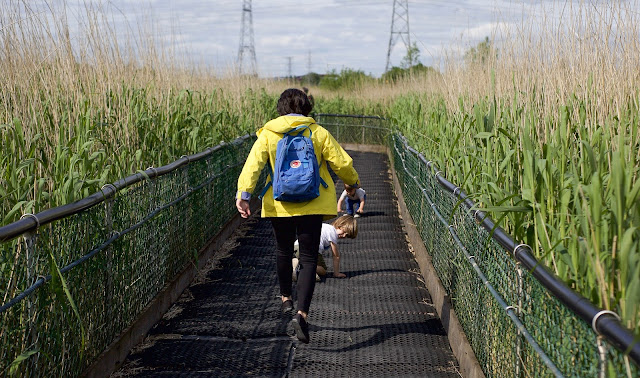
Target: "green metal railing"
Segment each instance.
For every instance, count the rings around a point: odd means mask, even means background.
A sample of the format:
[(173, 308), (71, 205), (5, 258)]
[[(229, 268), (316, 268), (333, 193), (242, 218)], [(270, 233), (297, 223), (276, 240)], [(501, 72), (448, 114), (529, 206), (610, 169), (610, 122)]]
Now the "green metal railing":
[(315, 114), (314, 116), (317, 123), (321, 125), (325, 128), (334, 136), (336, 140), (343, 144), (352, 143), (350, 144), (373, 145), (386, 145), (390, 134), (390, 130), (386, 119), (375, 116), (328, 114)]
[[(388, 147), (407, 207), (430, 255), (441, 282), (452, 301), (452, 305), (479, 362), (487, 376), (571, 376), (575, 377), (598, 376), (639, 376), (640, 341), (634, 339), (633, 333), (621, 325), (616, 314), (596, 308), (587, 300), (570, 289), (536, 260), (528, 246), (517, 243), (481, 211), (473, 210), (475, 205), (460, 188), (449, 182), (435, 165), (410, 146), (403, 136), (392, 132), (385, 120), (375, 117), (321, 114), (315, 117), (319, 124), (330, 125), (335, 136), (339, 133), (347, 137), (337, 139), (342, 143), (376, 144), (382, 140)], [(361, 138), (365, 129), (373, 134), (368, 138)]]
[(451, 299), (453, 307), (478, 360), (487, 376), (545, 376), (549, 375), (581, 377), (592, 376), (637, 376), (639, 368), (620, 352), (629, 348), (637, 354), (640, 347), (630, 331), (622, 327), (615, 314), (598, 309), (566, 286), (533, 258), (528, 246), (517, 244), (480, 211), (472, 211), (473, 204), (460, 189), (446, 181), (430, 162), (410, 147), (402, 136), (394, 135), (391, 153), (406, 205), (429, 253), (440, 280)]
[(237, 178), (255, 138), (246, 136), (228, 144), (223, 144), (159, 168), (151, 168), (112, 184), (105, 185), (101, 192), (72, 204), (23, 217), (20, 221), (0, 228), (0, 375), (14, 373), (19, 376), (78, 376), (131, 324), (156, 295), (186, 267), (197, 260), (199, 250), (237, 214), (234, 199)]

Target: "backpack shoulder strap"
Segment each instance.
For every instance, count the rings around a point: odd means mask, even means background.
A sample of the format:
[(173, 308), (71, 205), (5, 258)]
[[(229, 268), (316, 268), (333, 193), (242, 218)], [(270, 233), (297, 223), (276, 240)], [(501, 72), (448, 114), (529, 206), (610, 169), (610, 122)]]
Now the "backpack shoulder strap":
[(271, 178), (267, 184), (265, 186), (258, 196), (258, 199), (262, 200), (264, 196), (268, 190), (272, 185), (273, 179), (273, 171), (270, 164), (267, 161), (267, 165), (269, 170), (269, 175)]
[(297, 127), (287, 132), (283, 133), (283, 136), (292, 135), (298, 136), (299, 135), (303, 133), (304, 133), (305, 128), (309, 130), (309, 138), (311, 138), (312, 134), (310, 127), (311, 124), (305, 124)]

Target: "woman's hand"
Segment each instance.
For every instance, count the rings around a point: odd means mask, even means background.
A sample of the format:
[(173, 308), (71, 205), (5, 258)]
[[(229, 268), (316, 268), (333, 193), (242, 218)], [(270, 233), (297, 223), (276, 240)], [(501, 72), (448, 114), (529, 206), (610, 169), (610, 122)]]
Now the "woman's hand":
[(236, 202), (236, 206), (242, 218), (248, 218), (251, 214), (251, 213), (248, 200), (237, 199)]

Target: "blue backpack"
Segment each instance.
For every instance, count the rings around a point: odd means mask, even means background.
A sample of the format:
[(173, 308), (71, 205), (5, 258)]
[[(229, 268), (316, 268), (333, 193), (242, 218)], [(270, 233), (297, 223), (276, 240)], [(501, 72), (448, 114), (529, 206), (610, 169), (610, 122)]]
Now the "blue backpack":
[[(275, 200), (289, 202), (305, 202), (318, 197), (320, 183), (326, 188), (329, 187), (320, 176), (319, 167), (311, 138), (312, 133), (309, 125), (303, 125), (284, 133), (276, 147), (275, 170), (270, 172), (272, 180), (265, 187), (259, 196), (261, 200), (271, 184), (273, 188), (273, 195)], [(309, 130), (309, 138), (303, 135), (305, 130)]]

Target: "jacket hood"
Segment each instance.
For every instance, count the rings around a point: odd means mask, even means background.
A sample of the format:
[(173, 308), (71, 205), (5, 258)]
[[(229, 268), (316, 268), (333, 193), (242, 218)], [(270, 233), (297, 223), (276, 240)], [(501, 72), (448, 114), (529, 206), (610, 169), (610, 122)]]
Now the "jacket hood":
[(315, 120), (311, 117), (299, 116), (293, 116), (285, 115), (268, 121), (260, 131), (263, 129), (269, 130), (278, 133), (284, 133), (296, 128), (296, 127), (307, 124), (314, 124)]

